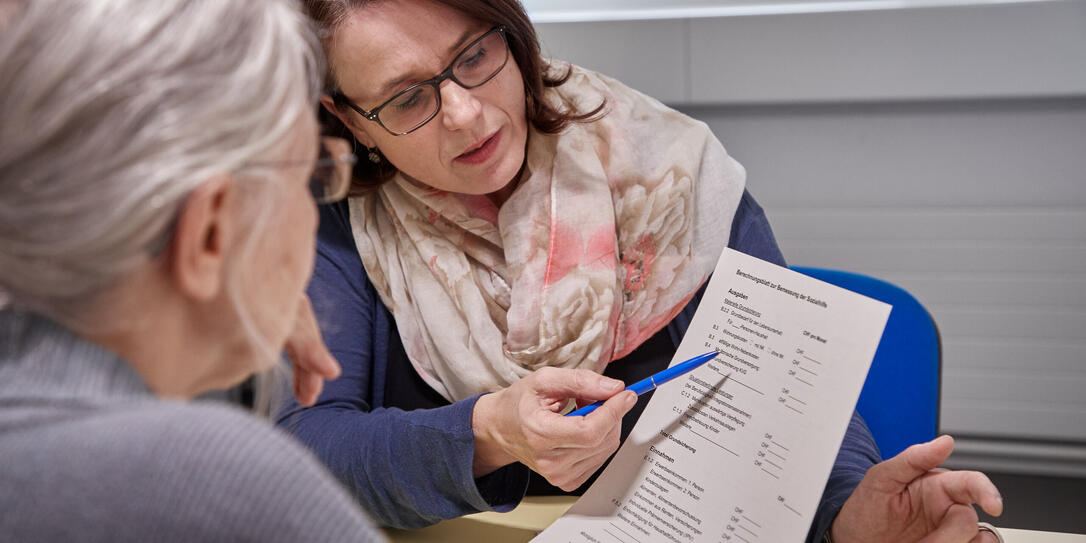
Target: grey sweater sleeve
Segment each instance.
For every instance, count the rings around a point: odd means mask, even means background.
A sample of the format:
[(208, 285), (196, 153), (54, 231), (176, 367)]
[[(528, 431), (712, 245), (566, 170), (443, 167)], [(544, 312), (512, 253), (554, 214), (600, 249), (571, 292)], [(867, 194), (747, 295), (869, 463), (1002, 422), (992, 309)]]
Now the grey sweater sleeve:
[(0, 519), (0, 529), (17, 540), (54, 541), (207, 541), (313, 542), (340, 541), (374, 542), (384, 539), (361, 510), (308, 451), (270, 425), (232, 407), (208, 404), (153, 401), (118, 405), (70, 425), (44, 425), (24, 451), (26, 484), (22, 499), (5, 511), (21, 518), (6, 528)]
[[(217, 406), (195, 406), (202, 414), (166, 420), (164, 431), (173, 434), (169, 441), (176, 443), (178, 435), (183, 436), (188, 453), (179, 456), (175, 469), (166, 472), (177, 487), (188, 489), (177, 508), (171, 507), (171, 516), (181, 522), (163, 522), (156, 526), (156, 540), (238, 541), (243, 539), (265, 542), (372, 542), (385, 540), (356, 503), (310, 452), (267, 422), (255, 419), (234, 409)], [(204, 532), (193, 537), (193, 527), (198, 527)]]

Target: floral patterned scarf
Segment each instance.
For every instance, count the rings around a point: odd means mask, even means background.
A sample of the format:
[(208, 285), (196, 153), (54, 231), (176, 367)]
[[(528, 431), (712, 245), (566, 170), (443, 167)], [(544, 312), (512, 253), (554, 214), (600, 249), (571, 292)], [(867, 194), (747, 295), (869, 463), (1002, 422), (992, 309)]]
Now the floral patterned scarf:
[(430, 386), (451, 401), (505, 387), (540, 367), (586, 368), (601, 372), (609, 362), (625, 356), (668, 323), (685, 306), (710, 273), (729, 238), (731, 223), (746, 182), (744, 169), (728, 155), (706, 125), (599, 74), (575, 67), (567, 83), (548, 91), (549, 100), (591, 108), (606, 99), (607, 113), (597, 121), (571, 124), (558, 136), (529, 131), (526, 169), (517, 188), (499, 210), (487, 197), (438, 191), (398, 175), (375, 192), (349, 200), (353, 234), (365, 269), (385, 305), (392, 311), (412, 366)]

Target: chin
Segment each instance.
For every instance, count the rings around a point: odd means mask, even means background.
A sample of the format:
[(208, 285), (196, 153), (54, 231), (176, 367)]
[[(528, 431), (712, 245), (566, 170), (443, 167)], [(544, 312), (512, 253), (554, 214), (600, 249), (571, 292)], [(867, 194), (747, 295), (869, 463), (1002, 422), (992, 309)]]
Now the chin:
[(515, 182), (524, 162), (524, 153), (517, 153), (516, 155), (503, 162), (496, 171), (492, 179), (503, 181), (497, 183), (490, 192), (494, 192), (503, 189), (511, 183)]
[[(240, 382), (256, 374), (264, 373), (275, 369), (279, 363), (282, 349), (282, 343), (264, 343), (246, 338), (244, 345), (240, 346), (241, 352), (237, 354), (235, 361), (247, 360), (248, 364), (244, 366), (236, 366), (232, 369), (236, 373), (235, 378)], [(279, 349), (273, 349), (272, 345), (280, 345)]]

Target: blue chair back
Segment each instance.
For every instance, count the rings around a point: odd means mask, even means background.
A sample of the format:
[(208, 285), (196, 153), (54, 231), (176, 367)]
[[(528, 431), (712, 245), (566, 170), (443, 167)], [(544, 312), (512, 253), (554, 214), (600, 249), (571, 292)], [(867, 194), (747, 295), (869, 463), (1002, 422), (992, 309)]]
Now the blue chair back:
[(792, 270), (889, 304), (893, 307), (857, 404), (857, 410), (867, 423), (884, 459), (894, 456), (910, 445), (934, 439), (938, 430), (941, 364), (941, 346), (937, 327), (931, 315), (913, 295), (896, 285), (870, 276), (839, 270), (792, 266)]

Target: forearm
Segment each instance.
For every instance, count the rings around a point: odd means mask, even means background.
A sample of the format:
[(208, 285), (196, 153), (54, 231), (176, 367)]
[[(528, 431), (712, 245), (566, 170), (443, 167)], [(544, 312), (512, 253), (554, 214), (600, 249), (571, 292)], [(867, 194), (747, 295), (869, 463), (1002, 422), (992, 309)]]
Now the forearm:
[(854, 412), (820, 501), (806, 541), (810, 543), (821, 543), (823, 535), (830, 527), (844, 503), (852, 494), (870, 467), (881, 461), (881, 456), (868, 428), (858, 413)]
[(292, 412), (281, 424), (317, 454), (332, 472), (379, 523), (402, 528), (417, 528), (443, 520), (485, 510), (511, 508), (522, 498), (528, 475), (526, 469), (516, 464), (492, 471), (486, 477), (476, 478), (473, 473), (474, 439), (471, 428), (471, 414), (476, 398), (470, 398), (443, 408), (411, 411), (392, 409), (359, 410), (357, 406), (331, 403)]

